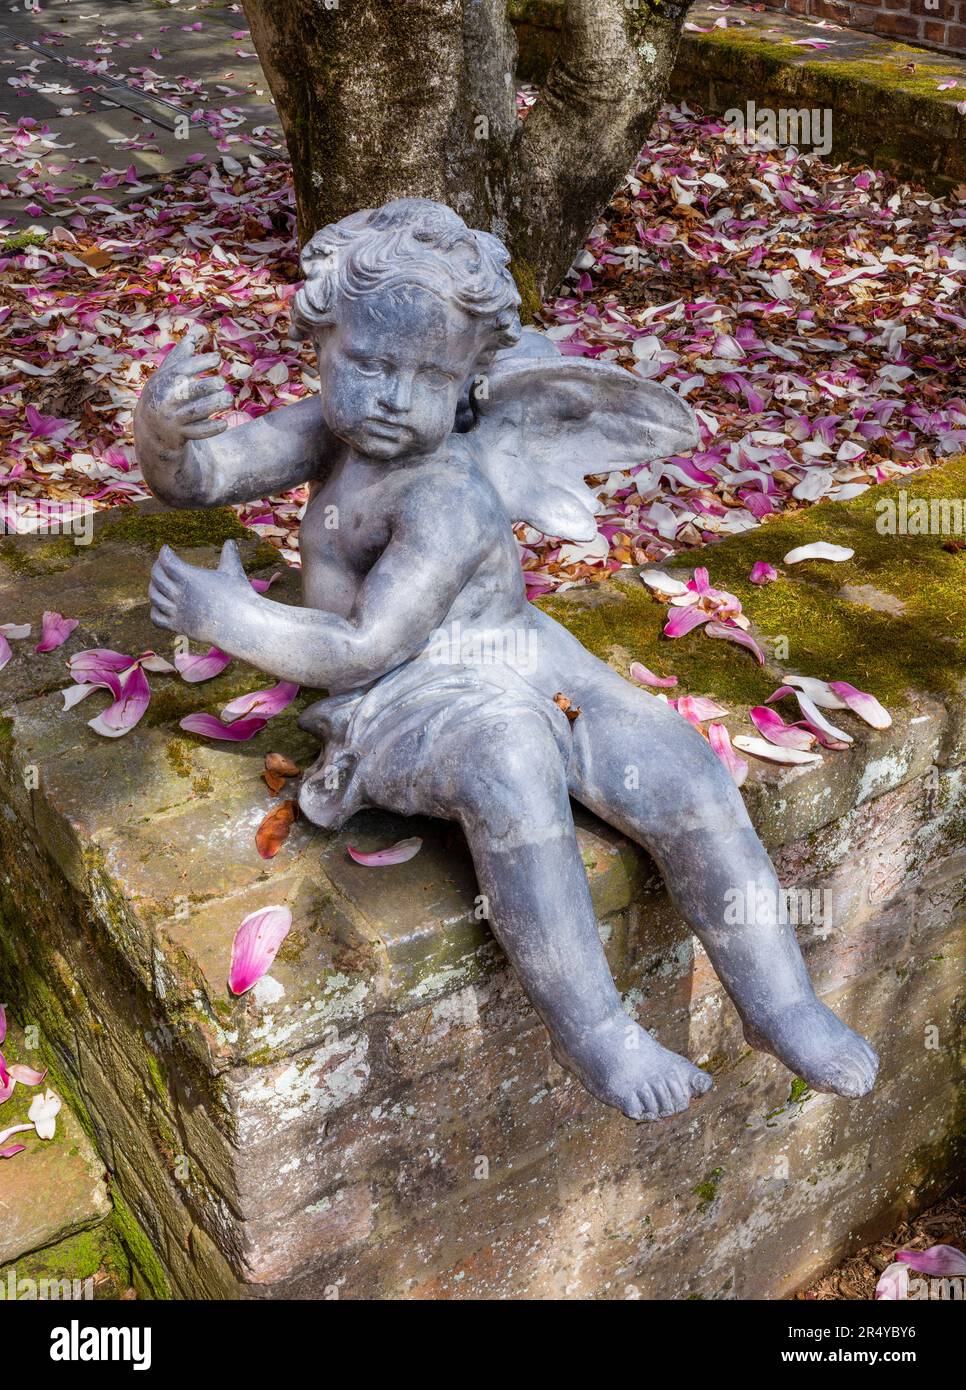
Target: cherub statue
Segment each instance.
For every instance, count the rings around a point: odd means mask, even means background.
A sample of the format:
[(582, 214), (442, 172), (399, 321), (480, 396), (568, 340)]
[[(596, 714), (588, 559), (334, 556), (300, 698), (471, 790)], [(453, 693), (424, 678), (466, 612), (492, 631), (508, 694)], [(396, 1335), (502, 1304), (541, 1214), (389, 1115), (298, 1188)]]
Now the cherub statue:
[[(777, 877), (730, 776), (700, 733), (666, 704), (631, 685), (527, 600), (512, 523), (524, 521), (547, 534), (585, 542), (595, 536), (595, 498), (583, 478), (670, 455), (698, 442), (692, 411), (671, 390), (607, 364), (561, 356), (546, 336), (522, 328), (505, 246), (433, 201), (404, 199), (350, 216), (314, 235), (303, 251), (304, 282), (294, 298), (294, 326), (316, 346), (321, 384), (318, 395), (230, 429), (213, 416), (231, 404), (212, 352), (198, 355), (193, 331), (171, 352), (142, 392), (134, 421), (138, 460), (154, 494), (174, 508), (232, 504), (310, 484), (300, 535), (304, 607), (285, 606), (253, 591), (230, 542), (216, 571), (193, 567), (164, 547), (154, 568), (150, 594), (156, 624), (226, 651), (282, 679), (330, 692), (303, 713), (302, 724), (323, 739), (323, 752), (300, 786), (300, 809), (316, 825), (334, 828), (364, 806), (456, 820), (465, 832), (492, 928), (550, 1034), (554, 1055), (600, 1100), (636, 1120), (671, 1116), (712, 1086), (710, 1075), (662, 1046), (626, 1014), (606, 962), (572, 818), (571, 797), (651, 851), (680, 913), (704, 945), (755, 1047), (770, 1052), (813, 1088), (855, 1098), (870, 1091), (877, 1068), (876, 1052), (817, 999), (782, 905)], [(725, 926), (729, 888), (758, 888), (753, 919)], [(555, 698), (562, 691), (581, 710), (572, 722)], [(494, 632), (514, 640), (465, 645)]]

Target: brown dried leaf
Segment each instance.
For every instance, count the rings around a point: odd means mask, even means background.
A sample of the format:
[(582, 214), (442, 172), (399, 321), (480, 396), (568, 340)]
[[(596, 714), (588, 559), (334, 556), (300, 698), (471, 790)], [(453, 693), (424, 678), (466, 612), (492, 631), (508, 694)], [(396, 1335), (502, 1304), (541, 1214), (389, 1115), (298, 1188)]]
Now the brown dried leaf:
[(566, 715), (571, 724), (578, 718), (581, 713), (581, 709), (572, 703), (570, 699), (560, 691), (554, 697), (554, 702)]
[(291, 759), (280, 753), (271, 752), (265, 755), (264, 766), (266, 771), (286, 777), (297, 776), (300, 771), (299, 766)]
[(298, 815), (298, 806), (296, 801), (290, 799), (283, 802), (268, 814), (260, 825), (256, 833), (256, 846), (261, 857), (267, 859), (273, 858), (286, 840)]
[(100, 269), (112, 264), (113, 258), (108, 251), (95, 247), (78, 253), (78, 258), (92, 269)]

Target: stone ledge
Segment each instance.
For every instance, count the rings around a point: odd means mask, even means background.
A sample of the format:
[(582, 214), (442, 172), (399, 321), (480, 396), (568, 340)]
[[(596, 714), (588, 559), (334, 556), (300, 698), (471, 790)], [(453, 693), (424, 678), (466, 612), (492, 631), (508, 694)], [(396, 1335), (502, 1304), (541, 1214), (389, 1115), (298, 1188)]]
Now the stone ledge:
[[(663, 1042), (703, 1062), (717, 1077), (715, 1093), (679, 1119), (644, 1131), (603, 1110), (550, 1061), (545, 1036), (474, 908), (475, 885), (462, 838), (452, 827), (366, 812), (352, 822), (351, 839), (367, 846), (420, 832), (425, 848), (410, 863), (377, 873), (347, 859), (346, 839), (301, 825), (272, 862), (257, 858), (252, 832), (272, 802), (258, 774), (271, 747), (305, 761), (312, 747), (288, 713), (250, 744), (219, 748), (181, 735), (176, 722), (185, 708), (212, 708), (264, 679), (235, 662), (217, 681), (193, 687), (152, 675), (156, 705), (135, 732), (109, 746), (86, 728), (87, 711), (60, 712), (67, 655), (87, 645), (163, 649), (143, 596), (161, 530), (201, 563), (214, 563), (217, 540), (193, 514), (104, 518), (96, 551), (78, 556), (21, 538), (0, 543), (3, 620), (34, 620), (50, 605), (83, 620), (67, 646), (43, 659), (19, 653), (0, 675), (0, 790), (9, 827), (2, 853), (0, 974), (42, 1035), (125, 1200), (151, 1238), (159, 1263), (150, 1287), (189, 1296), (315, 1296), (334, 1286), (346, 1296), (605, 1296), (631, 1277), (646, 1296), (727, 1296), (730, 1276), (748, 1297), (788, 1291), (845, 1248), (863, 1211), (883, 1222), (950, 1172), (955, 1116), (957, 965), (963, 950), (963, 797), (961, 560), (929, 538), (876, 538), (869, 500), (813, 507), (704, 552), (714, 581), (740, 594), (764, 635), (789, 635), (792, 669), (852, 679), (895, 707), (894, 728), (877, 734), (843, 714), (857, 744), (813, 770), (756, 767), (745, 790), (785, 882), (824, 890), (836, 904), (834, 931), (800, 933), (820, 993), (883, 1050), (883, 1083), (873, 1100), (851, 1107), (826, 1097), (795, 1098), (787, 1072), (745, 1048), (735, 1016), (699, 947), (674, 914), (646, 854), (584, 813), (578, 830), (608, 956), (630, 1010), (642, 1012)], [(779, 682), (729, 643), (659, 640), (663, 611), (633, 576), (543, 604), (621, 672), (633, 658), (678, 671), (687, 690), (716, 695), (737, 714)], [(269, 977), (240, 1002), (225, 986), (232, 934), (244, 915), (269, 901), (290, 904), (295, 925)], [(760, 1174), (750, 1190), (705, 1176), (732, 1166), (748, 1137), (764, 1168), (814, 1152), (817, 1181), (799, 1171), (780, 1229), (753, 1270), (738, 1259), (779, 1199)], [(746, 584), (753, 559), (778, 560), (791, 544), (828, 536), (857, 539), (855, 562), (794, 572), (763, 592)], [(940, 605), (947, 604), (942, 681), (930, 688), (920, 642), (933, 640)], [(961, 494), (963, 464), (906, 481), (918, 491)], [(939, 1053), (912, 1056), (906, 1040), (940, 1027)], [(867, 1164), (875, 1176), (872, 1204), (852, 1189)], [(244, 554), (250, 570), (272, 558), (249, 539)], [(482, 1154), (494, 1171), (482, 1188), (473, 1165)], [(272, 595), (295, 598), (295, 575), (286, 575)], [(583, 1222), (591, 1221), (594, 1244), (580, 1254)], [(40, 773), (36, 791), (23, 784), (31, 765)]]

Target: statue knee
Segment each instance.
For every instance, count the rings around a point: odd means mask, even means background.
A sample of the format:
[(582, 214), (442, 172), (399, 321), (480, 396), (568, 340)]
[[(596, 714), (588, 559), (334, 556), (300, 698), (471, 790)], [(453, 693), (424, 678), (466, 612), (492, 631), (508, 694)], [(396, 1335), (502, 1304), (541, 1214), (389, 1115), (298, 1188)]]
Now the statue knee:
[(460, 804), (464, 817), (473, 820), (496, 838), (540, 835), (565, 819), (569, 810), (569, 798), (562, 757), (551, 732), (541, 719), (525, 717), (500, 726), (488, 725), (466, 750), (460, 771)]

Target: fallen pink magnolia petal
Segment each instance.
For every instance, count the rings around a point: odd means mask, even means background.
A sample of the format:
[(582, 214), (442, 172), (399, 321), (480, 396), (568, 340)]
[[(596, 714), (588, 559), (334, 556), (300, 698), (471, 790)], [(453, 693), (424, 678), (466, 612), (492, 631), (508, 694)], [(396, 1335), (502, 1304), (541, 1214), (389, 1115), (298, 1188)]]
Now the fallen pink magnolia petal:
[[(777, 700), (789, 696), (795, 697), (810, 729), (825, 746), (832, 747), (838, 744), (847, 746), (854, 741), (850, 735), (839, 729), (824, 718), (814, 701), (804, 690), (785, 684), (772, 693), (766, 700), (766, 704), (771, 704)], [(822, 681), (809, 681), (810, 687), (825, 685)], [(795, 678), (805, 682), (806, 678), (785, 677), (789, 681)], [(839, 698), (831, 694), (831, 699)], [(839, 702), (838, 707), (845, 707)]]
[(47, 653), (60, 647), (79, 624), (79, 620), (64, 617), (57, 612), (45, 611), (43, 615), (41, 640), (34, 648), (35, 654)]
[(848, 682), (840, 681), (831, 681), (828, 686), (845, 704), (850, 709), (868, 724), (877, 729), (885, 729), (892, 725), (892, 717), (873, 695), (858, 690)]
[(737, 735), (734, 740), (735, 747), (760, 759), (785, 764), (815, 764), (823, 761), (821, 754), (790, 747), (780, 747), (761, 738), (745, 735)]
[(846, 709), (845, 703), (832, 689), (829, 683), (821, 679), (794, 675), (785, 675), (786, 685), (802, 691), (818, 707), (829, 709)]
[(797, 727), (787, 725), (776, 711), (767, 706), (755, 706), (750, 709), (749, 715), (753, 724), (766, 739), (777, 746), (796, 748), (807, 751), (813, 748), (816, 741), (815, 735)]
[(854, 554), (854, 549), (826, 542), (819, 541), (794, 548), (784, 556), (784, 563), (792, 565), (808, 560), (822, 560), (842, 562), (852, 558)]
[(729, 712), (708, 697), (684, 695), (671, 702), (678, 713), (696, 726), (711, 719), (718, 719), (727, 715)]
[(141, 653), (137, 659), (138, 663), (143, 669), (156, 673), (172, 673), (177, 669), (173, 664), (160, 656), (152, 650)]
[(675, 638), (685, 635), (698, 626), (711, 620), (712, 614), (700, 610), (696, 607), (692, 606), (677, 609), (671, 612), (663, 630), (666, 637)]
[(40, 1138), (48, 1141), (54, 1137), (56, 1125), (56, 1117), (60, 1111), (62, 1103), (59, 1097), (51, 1090), (47, 1089), (43, 1094), (36, 1095), (32, 1101), (28, 1111), (28, 1117)]
[(230, 655), (212, 646), (205, 654), (194, 654), (176, 655), (174, 659), (174, 667), (186, 682), (196, 683), (208, 680), (220, 674), (231, 661)]
[(941, 1244), (930, 1247), (924, 1251), (896, 1251), (896, 1261), (917, 1271), (932, 1276), (966, 1276), (966, 1254), (953, 1246)]
[(63, 711), (71, 709), (89, 696), (93, 691), (103, 688), (103, 683), (93, 683), (79, 684), (64, 688), (61, 692), (63, 699)]
[(412, 837), (400, 841), (386, 849), (368, 852), (362, 851), (347, 843), (347, 852), (354, 861), (364, 866), (377, 867), (397, 864), (408, 861), (418, 853), (422, 845), (422, 838)]
[(262, 579), (250, 578), (249, 582), (252, 588), (257, 592), (261, 594), (266, 593), (277, 580), (282, 577), (282, 571), (277, 571), (271, 575), (268, 579)]
[(729, 640), (743, 646), (752, 651), (760, 665), (764, 664), (764, 654), (753, 638), (741, 628), (731, 623), (718, 621), (711, 621), (705, 628), (705, 634), (714, 639)]
[(222, 710), (221, 719), (227, 723), (231, 723), (245, 715), (254, 715), (266, 719), (272, 718), (292, 703), (299, 691), (299, 685), (289, 682), (280, 682), (273, 687), (245, 694), (228, 703)]
[(796, 697), (800, 710), (808, 722), (832, 740), (843, 742), (848, 745), (854, 741), (851, 735), (831, 723), (822, 713), (818, 707), (804, 691), (794, 688), (791, 693)]
[(0, 1087), (6, 1088), (10, 1085), (11, 1077), (2, 1053), (0, 1053)]
[(30, 636), (31, 624), (0, 624), (0, 671), (4, 668), (13, 655), (10, 645), (10, 639), (15, 640)]
[(233, 940), (228, 982), (230, 991), (237, 995), (244, 994), (264, 976), (272, 965), (278, 950), (290, 930), (292, 923), (291, 911), (285, 906), (270, 906), (251, 913), (241, 922)]
[(69, 658), (68, 665), (72, 677), (80, 683), (89, 681), (92, 675), (101, 676), (105, 671), (119, 674), (128, 670), (135, 664), (134, 658), (111, 649), (95, 649), (82, 650)]
[(642, 582), (660, 596), (675, 596), (684, 594), (687, 590), (687, 585), (679, 579), (674, 578), (662, 571), (650, 569), (641, 572), (640, 577)]
[(748, 763), (734, 752), (727, 728), (719, 723), (711, 723), (707, 731), (709, 742), (713, 750), (727, 768), (737, 786), (742, 786), (747, 778), (749, 767)]
[(34, 1129), (33, 1123), (22, 1123), (14, 1125), (0, 1131), (0, 1144), (4, 1144), (14, 1135), (18, 1133), (30, 1131)]
[(848, 748), (849, 744), (841, 739), (830, 735), (819, 727), (813, 724), (807, 719), (796, 721), (795, 727), (801, 728), (812, 734), (822, 747), (832, 750), (843, 750)]
[(676, 686), (678, 682), (677, 677), (673, 676), (664, 677), (658, 676), (641, 663), (635, 662), (630, 665), (629, 672), (633, 680), (643, 685), (664, 688), (671, 688)]
[(27, 1147), (21, 1143), (16, 1143), (0, 1149), (0, 1158), (5, 1159), (11, 1158), (24, 1151)]
[(23, 1085), (34, 1086), (40, 1085), (44, 1080), (47, 1074), (47, 1070), (39, 1071), (23, 1064), (17, 1063), (8, 1067), (11, 1078)]
[(892, 1301), (905, 1300), (908, 1296), (909, 1270), (905, 1264), (898, 1262), (894, 1262), (887, 1266), (880, 1276), (875, 1289), (875, 1300), (881, 1300)]
[(207, 713), (196, 713), (183, 718), (179, 725), (183, 730), (214, 739), (230, 741), (245, 741), (253, 737), (265, 727), (268, 721), (263, 718), (240, 719), (229, 724), (225, 724), (215, 716)]
[(88, 727), (105, 737), (116, 738), (124, 735), (137, 725), (150, 703), (150, 688), (141, 666), (136, 666), (121, 682), (119, 694), (113, 703), (99, 715), (88, 721)]
[(773, 566), (762, 560), (754, 564), (749, 575), (749, 581), (753, 584), (760, 586), (773, 582), (778, 579), (778, 572)]

